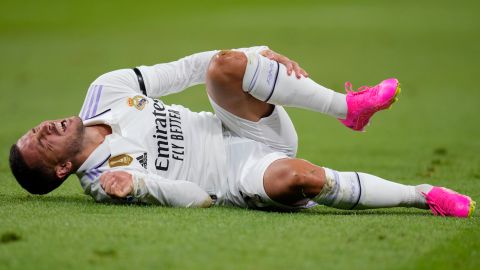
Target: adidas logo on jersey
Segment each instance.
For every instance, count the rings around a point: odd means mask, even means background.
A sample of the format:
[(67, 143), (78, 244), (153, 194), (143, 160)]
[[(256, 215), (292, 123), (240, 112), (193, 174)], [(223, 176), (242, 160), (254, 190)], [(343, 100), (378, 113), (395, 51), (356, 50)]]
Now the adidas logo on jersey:
[(137, 160), (142, 166), (143, 167), (146, 169), (147, 169), (147, 153), (143, 153), (145, 154), (141, 155), (136, 158)]

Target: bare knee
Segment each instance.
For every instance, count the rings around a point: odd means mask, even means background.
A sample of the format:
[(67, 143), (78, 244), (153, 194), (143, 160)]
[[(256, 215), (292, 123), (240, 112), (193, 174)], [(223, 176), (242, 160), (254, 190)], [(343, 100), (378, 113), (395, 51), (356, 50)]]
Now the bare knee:
[(212, 59), (208, 68), (207, 73), (207, 80), (213, 81), (217, 83), (231, 83), (234, 81), (241, 82), (246, 68), (247, 59), (244, 53), (230, 50), (222, 50), (215, 55)]
[(297, 164), (306, 162), (302, 160), (301, 162), (293, 162), (283, 168), (279, 173), (278, 177), (284, 181), (287, 187), (291, 190), (300, 190), (304, 193), (309, 193), (307, 189), (311, 188), (313, 186), (317, 186), (320, 190), (323, 185), (324, 180), (321, 173), (322, 168), (306, 168), (304, 164)]
[(305, 172), (299, 169), (298, 167), (291, 163), (289, 163), (282, 166), (277, 170), (275, 171), (274, 176), (277, 180), (277, 181), (281, 181), (285, 183), (283, 184), (290, 189), (302, 188), (301, 187), (305, 185), (306, 180), (306, 176)]
[(261, 118), (270, 114), (273, 110), (273, 106), (256, 99), (243, 91), (242, 83), (247, 63), (247, 57), (243, 52), (231, 51), (221, 51), (214, 56), (211, 61), (207, 71), (206, 88), (209, 96), (217, 105), (239, 117), (252, 121), (257, 121)]
[(325, 182), (325, 174), (324, 169), (307, 161), (299, 159), (283, 159), (275, 162), (266, 170), (264, 177), (264, 186), (267, 193), (272, 199), (281, 203), (289, 204), (291, 205), (305, 199), (312, 198), (319, 194)]

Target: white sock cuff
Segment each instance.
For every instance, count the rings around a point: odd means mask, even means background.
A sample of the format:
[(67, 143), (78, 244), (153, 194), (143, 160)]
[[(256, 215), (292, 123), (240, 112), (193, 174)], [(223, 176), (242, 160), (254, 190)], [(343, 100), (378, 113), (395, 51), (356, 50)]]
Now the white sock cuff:
[(326, 177), (324, 185), (320, 193), (314, 198), (312, 200), (316, 202), (324, 205), (331, 206), (336, 198), (338, 191), (339, 187), (338, 172), (335, 171), (331, 169), (324, 167), (323, 167), (325, 174)]
[(278, 76), (279, 70), (279, 63), (262, 56), (256, 53), (246, 53), (247, 59), (247, 64), (245, 72), (242, 83), (242, 87), (245, 92), (249, 93), (253, 96), (260, 100), (267, 102), (270, 98), (273, 93)]
[(326, 181), (322, 190), (313, 200), (317, 203), (341, 209), (355, 209), (359, 204), (362, 194), (362, 189), (358, 173), (354, 172), (338, 172), (324, 167), (326, 176)]
[(326, 178), (329, 180), (333, 181), (335, 178), (334, 171), (332, 169), (325, 167), (321, 167), (324, 169)]

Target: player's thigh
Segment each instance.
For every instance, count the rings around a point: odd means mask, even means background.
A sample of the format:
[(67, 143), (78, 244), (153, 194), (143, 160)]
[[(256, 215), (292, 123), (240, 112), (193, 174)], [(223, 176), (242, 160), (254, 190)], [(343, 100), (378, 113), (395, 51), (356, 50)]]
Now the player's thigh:
[(217, 117), (221, 120), (223, 124), (228, 130), (233, 132), (236, 136), (247, 138), (264, 144), (276, 151), (284, 153), (290, 157), (295, 157), (298, 146), (298, 137), (294, 126), (288, 114), (282, 106), (275, 106), (273, 112), (268, 116), (264, 117), (257, 121), (251, 121), (235, 115), (223, 108), (210, 98), (210, 101)]
[(304, 208), (308, 201), (305, 201), (289, 205), (283, 204), (271, 198), (267, 193), (264, 182), (264, 177), (268, 168), (274, 163), (283, 160), (292, 160), (283, 153), (273, 150), (266, 145), (261, 143), (244, 138), (232, 136), (226, 139), (228, 177), (228, 181), (231, 185), (230, 189), (231, 195), (227, 196), (231, 199), (230, 203), (238, 206), (264, 210), (276, 209), (285, 210), (292, 210)]

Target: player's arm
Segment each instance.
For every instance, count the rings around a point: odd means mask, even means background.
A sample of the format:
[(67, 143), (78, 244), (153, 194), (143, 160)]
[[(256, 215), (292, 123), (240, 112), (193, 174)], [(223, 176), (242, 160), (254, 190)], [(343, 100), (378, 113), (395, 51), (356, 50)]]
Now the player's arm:
[[(154, 65), (155, 66), (142, 66), (138, 68), (142, 75), (145, 82), (146, 94), (152, 97), (157, 97), (179, 92), (189, 87), (196, 85), (205, 83), (207, 69), (211, 59), (219, 51), (209, 51), (191, 55), (173, 62)], [(247, 52), (255, 52), (259, 53), (269, 48), (265, 46), (258, 46), (254, 47), (235, 49), (236, 50)]]
[[(215, 50), (193, 54), (172, 62), (158, 64), (151, 66), (142, 66), (131, 69), (123, 69), (110, 72), (103, 75), (96, 79), (93, 83), (95, 85), (103, 85), (108, 87), (133, 91), (155, 98), (182, 91), (189, 87), (196, 85), (205, 83), (207, 69), (211, 59), (219, 51)], [(261, 53), (269, 48), (265, 46), (257, 46), (255, 47), (235, 49), (246, 53), (250, 52)]]
[(210, 196), (196, 184), (191, 182), (178, 180), (169, 180), (154, 174), (142, 173), (134, 171), (132, 172), (122, 171), (104, 172), (100, 177), (99, 183), (101, 188), (108, 198), (103, 198), (103, 201), (120, 202), (138, 202), (176, 207), (209, 207), (213, 204)]

